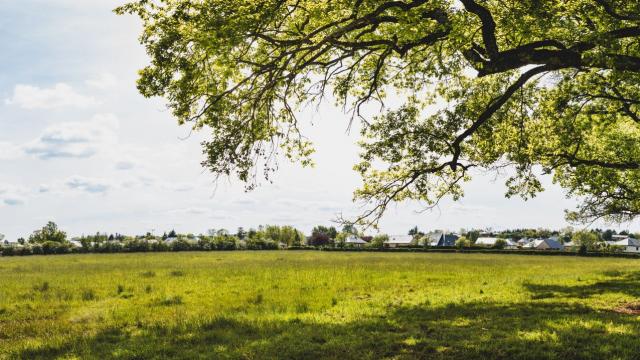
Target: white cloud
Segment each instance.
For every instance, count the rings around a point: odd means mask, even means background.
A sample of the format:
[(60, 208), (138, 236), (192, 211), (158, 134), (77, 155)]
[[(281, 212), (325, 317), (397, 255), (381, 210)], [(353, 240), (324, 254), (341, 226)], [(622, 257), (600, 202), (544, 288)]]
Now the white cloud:
[(496, 209), (492, 207), (483, 205), (478, 205), (472, 204), (470, 205), (458, 202), (449, 205), (447, 210), (452, 213), (457, 214), (494, 214), (496, 211)]
[(187, 216), (191, 218), (193, 217), (213, 219), (214, 220), (231, 220), (237, 218), (227, 211), (221, 210), (214, 210), (209, 208), (203, 207), (187, 207), (167, 211), (167, 214), (175, 216)]
[(115, 166), (116, 170), (130, 170), (134, 169), (137, 165), (136, 161), (128, 159), (124, 160), (121, 160), (116, 162)]
[(102, 73), (97, 76), (88, 80), (85, 82), (88, 86), (102, 90), (104, 90), (115, 87), (118, 83), (117, 78), (113, 74), (107, 73)]
[(189, 208), (185, 208), (170, 210), (167, 212), (170, 214), (177, 214), (196, 215), (212, 215), (213, 213), (214, 212), (210, 209), (201, 207), (187, 207)]
[(103, 114), (94, 116), (91, 120), (84, 122), (68, 122), (55, 124), (45, 129), (42, 135), (37, 139), (25, 145), (23, 148), (26, 153), (45, 160), (55, 158), (87, 158), (95, 155), (102, 150), (107, 150), (113, 147), (117, 144), (117, 136), (116, 131), (119, 124), (118, 120), (113, 114)]
[(53, 109), (67, 107), (87, 108), (99, 104), (95, 98), (77, 93), (70, 85), (63, 83), (59, 83), (50, 88), (42, 88), (35, 86), (19, 84), (15, 86), (13, 94), (11, 98), (4, 100), (7, 105), (15, 105), (25, 109)]
[(23, 187), (14, 185), (0, 183), (0, 205), (14, 206), (23, 205), (25, 202), (25, 195), (27, 194), (27, 190)]
[(69, 189), (82, 191), (95, 194), (103, 194), (109, 191), (113, 186), (108, 181), (101, 179), (79, 176), (73, 176), (66, 181), (65, 184)]
[(22, 153), (19, 146), (9, 142), (4, 142), (0, 141), (0, 160), (10, 160), (18, 158), (22, 155)]
[(24, 199), (19, 197), (7, 197), (3, 199), (4, 204), (10, 206), (14, 206), (23, 205), (24, 203)]
[(193, 184), (181, 182), (183, 183), (176, 183), (168, 182), (164, 184), (164, 188), (165, 188), (172, 191), (179, 192), (187, 192), (195, 189), (196, 188), (192, 185)]

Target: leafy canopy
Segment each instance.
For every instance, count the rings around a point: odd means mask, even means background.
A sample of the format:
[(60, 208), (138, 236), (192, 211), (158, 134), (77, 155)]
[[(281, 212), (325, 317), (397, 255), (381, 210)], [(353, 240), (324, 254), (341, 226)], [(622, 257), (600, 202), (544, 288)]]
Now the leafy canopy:
[[(303, 165), (310, 165), (313, 148), (300, 131), (295, 113), (304, 105), (316, 103), (329, 93), (363, 122), (361, 161), (354, 167), (362, 176), (365, 184), (355, 192), (355, 199), (369, 203), (369, 209), (359, 220), (367, 224), (375, 224), (390, 202), (411, 199), (434, 205), (446, 195), (458, 200), (462, 195), (461, 183), (470, 179), (470, 170), (495, 171), (509, 167), (511, 175), (506, 182), (507, 196), (533, 197), (543, 189), (538, 177), (540, 169), (582, 202), (578, 209), (567, 214), (575, 221), (605, 217), (611, 220), (628, 220), (640, 214), (640, 1), (634, 0), (159, 0), (138, 0), (118, 8), (116, 12), (137, 14), (145, 25), (140, 39), (152, 60), (140, 73), (138, 88), (144, 96), (164, 96), (179, 122), (212, 133), (203, 145), (206, 159), (202, 164), (218, 175), (236, 175), (252, 189), (260, 172), (268, 178), (276, 168), (275, 155), (280, 152)], [(382, 102), (391, 96), (403, 98), (403, 104), (372, 118), (359, 117), (362, 104)]]
[(50, 242), (65, 243), (67, 240), (67, 234), (63, 231), (59, 230), (58, 226), (53, 222), (49, 221), (42, 229), (34, 231), (29, 238), (29, 243), (36, 244), (40, 244)]

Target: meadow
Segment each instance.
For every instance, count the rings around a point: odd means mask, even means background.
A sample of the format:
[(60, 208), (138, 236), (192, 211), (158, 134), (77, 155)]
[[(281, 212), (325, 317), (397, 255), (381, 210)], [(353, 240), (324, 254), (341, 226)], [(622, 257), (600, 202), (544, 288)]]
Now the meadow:
[(129, 359), (177, 358), (182, 359), (407, 359), (419, 358), (454, 359), (492, 358), (501, 359), (640, 359), (640, 316), (623, 306), (640, 300), (640, 261), (631, 259), (536, 256), (493, 254), (378, 253), (298, 251), (210, 252), (43, 256), (0, 258), (0, 358)]

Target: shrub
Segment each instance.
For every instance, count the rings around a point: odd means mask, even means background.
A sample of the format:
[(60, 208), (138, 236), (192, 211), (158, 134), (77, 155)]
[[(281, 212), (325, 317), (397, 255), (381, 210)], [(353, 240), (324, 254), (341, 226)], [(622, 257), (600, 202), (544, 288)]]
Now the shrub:
[(269, 240), (262, 238), (251, 238), (246, 241), (246, 248), (250, 250), (273, 250), (278, 249), (278, 245), (275, 241)]
[(465, 237), (463, 236), (456, 241), (455, 246), (456, 248), (461, 249), (465, 248), (466, 247), (470, 247), (471, 245), (471, 241)]
[(71, 252), (70, 249), (70, 245), (67, 243), (63, 243), (52, 241), (46, 241), (42, 243), (42, 247), (43, 253), (48, 255), (51, 254), (63, 254)]
[(31, 245), (31, 250), (33, 255), (43, 255), (44, 253), (42, 246), (39, 244), (35, 244)]
[(585, 254), (587, 250), (588, 251), (603, 250), (607, 249), (602, 248), (597, 235), (590, 231), (580, 231), (573, 234), (572, 240), (575, 244), (580, 246), (580, 250), (583, 245), (586, 249)]
[(578, 254), (579, 253), (581, 255), (586, 255), (588, 251), (588, 248), (586, 244), (581, 244), (579, 248)]
[(389, 236), (385, 234), (379, 234), (381, 235), (376, 235), (372, 240), (367, 246), (368, 247), (381, 249), (379, 248), (384, 248), (385, 244), (389, 239)]
[(172, 251), (188, 251), (193, 249), (191, 249), (191, 245), (188, 241), (181, 239), (179, 239), (172, 243), (170, 247)]
[(500, 250), (504, 249), (507, 245), (507, 244), (506, 240), (502, 239), (497, 239), (494, 245), (495, 250), (496, 249), (500, 249)]
[(135, 240), (127, 241), (124, 245), (124, 250), (128, 252), (145, 252), (149, 251), (152, 248), (148, 241), (139, 240)]
[(314, 246), (325, 246), (329, 244), (331, 240), (329, 236), (326, 233), (322, 232), (314, 232), (309, 239), (309, 245)]
[(6, 246), (2, 248), (2, 255), (5, 256), (14, 256), (15, 254), (15, 248), (11, 246)]
[(31, 248), (29, 247), (22, 246), (20, 247), (16, 247), (14, 250), (14, 255), (19, 256), (23, 256), (32, 255)]
[(170, 250), (170, 249), (169, 245), (164, 242), (155, 242), (157, 243), (152, 243), (151, 246), (152, 251), (161, 252), (165, 252)]

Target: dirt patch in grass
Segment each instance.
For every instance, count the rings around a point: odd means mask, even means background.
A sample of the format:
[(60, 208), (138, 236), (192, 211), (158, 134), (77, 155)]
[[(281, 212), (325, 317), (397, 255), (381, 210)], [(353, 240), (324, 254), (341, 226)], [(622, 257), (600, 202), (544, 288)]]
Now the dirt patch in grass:
[(640, 315), (640, 301), (635, 301), (637, 302), (632, 302), (623, 304), (615, 308), (614, 309), (615, 312), (625, 314), (636, 315)]

